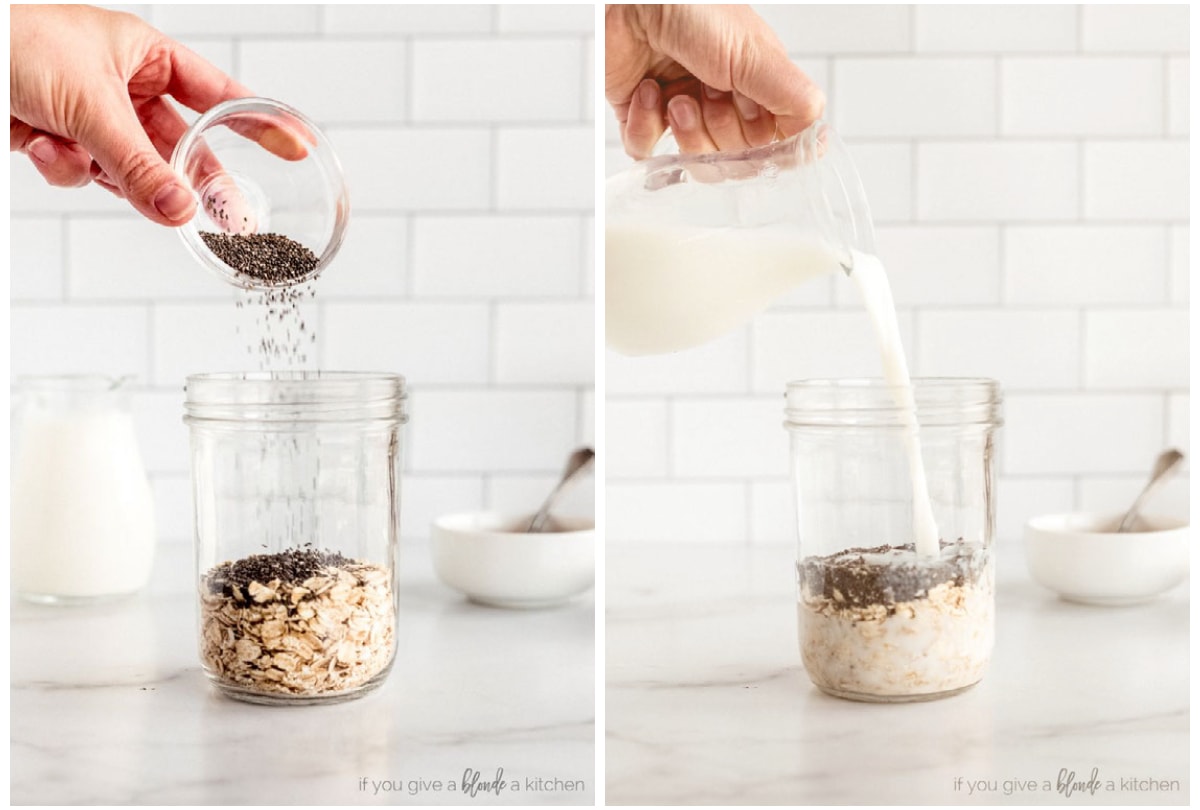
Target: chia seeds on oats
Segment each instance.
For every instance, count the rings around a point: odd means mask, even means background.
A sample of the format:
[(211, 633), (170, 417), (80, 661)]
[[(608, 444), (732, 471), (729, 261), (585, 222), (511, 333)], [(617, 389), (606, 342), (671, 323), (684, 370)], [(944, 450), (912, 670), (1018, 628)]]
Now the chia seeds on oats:
[(227, 596), (235, 596), (234, 587), (244, 594), (252, 582), (265, 584), (277, 579), (284, 585), (296, 584), (321, 573), (326, 569), (346, 566), (353, 562), (338, 552), (294, 548), (277, 554), (256, 554), (234, 562), (227, 562), (213, 569), (207, 578), (208, 584), (213, 593), (221, 593)]
[(983, 566), (982, 549), (965, 544), (961, 538), (953, 543), (942, 541), (940, 557), (926, 560), (916, 556), (913, 544), (897, 546), (882, 545), (870, 548), (853, 548), (823, 557), (808, 557), (799, 567), (802, 589), (806, 593), (832, 600), (847, 608), (877, 605), (892, 606), (924, 597), (934, 588), (943, 583), (961, 586), (974, 580)]
[(273, 287), (290, 285), (305, 278), (314, 271), (318, 263), (316, 255), (305, 246), (283, 235), (272, 233), (232, 234), (201, 231), (199, 235), (211, 252), (224, 263), (238, 273), (256, 282)]
[(216, 566), (203, 577), (201, 592), (201, 657), (207, 669), (223, 684), (243, 692), (311, 697), (352, 690), (374, 679), (390, 666), (394, 648), (394, 613), (390, 571), (382, 566), (348, 558), (337, 552), (293, 548), (277, 554), (260, 554)]
[(909, 700), (955, 693), (979, 681), (987, 666), (994, 639), (994, 589), (990, 548), (960, 540), (941, 543), (940, 554), (931, 560), (917, 555), (913, 544), (852, 548), (831, 555), (809, 557), (797, 564), (800, 592), (798, 607), (800, 645), (804, 664), (815, 685), (834, 695), (861, 700)]

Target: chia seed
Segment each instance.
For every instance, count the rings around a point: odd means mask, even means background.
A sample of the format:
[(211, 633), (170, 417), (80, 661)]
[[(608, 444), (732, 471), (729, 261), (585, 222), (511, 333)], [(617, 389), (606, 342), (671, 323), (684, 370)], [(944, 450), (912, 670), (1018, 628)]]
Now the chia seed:
[(220, 260), (239, 274), (257, 283), (273, 287), (292, 284), (311, 274), (317, 267), (318, 259), (314, 253), (303, 245), (283, 235), (274, 233), (228, 234), (203, 231), (199, 235), (206, 245)]
[(344, 567), (354, 561), (335, 551), (293, 548), (276, 554), (257, 554), (232, 562), (226, 562), (213, 569), (208, 577), (208, 584), (212, 593), (219, 593), (229, 597), (235, 597), (234, 586), (243, 594), (247, 593), (250, 583), (257, 582), (264, 585), (277, 579), (285, 586), (298, 584), (331, 568)]
[(940, 541), (941, 555), (931, 560), (917, 558), (913, 544), (893, 546), (883, 545), (871, 548), (852, 548), (824, 557), (809, 557), (798, 565), (802, 584), (806, 592), (819, 595), (849, 607), (867, 607), (878, 604), (893, 610), (895, 604), (926, 597), (930, 590), (943, 583), (961, 586), (975, 582), (987, 558), (980, 546), (965, 543), (960, 537), (956, 542)]

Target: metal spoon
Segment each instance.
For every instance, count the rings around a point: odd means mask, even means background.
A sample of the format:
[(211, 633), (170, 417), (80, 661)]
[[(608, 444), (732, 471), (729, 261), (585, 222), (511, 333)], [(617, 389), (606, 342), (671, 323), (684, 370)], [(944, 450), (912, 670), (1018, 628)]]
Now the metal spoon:
[(541, 507), (531, 520), (527, 531), (531, 533), (541, 532), (547, 520), (551, 509), (554, 503), (567, 484), (586, 468), (592, 465), (596, 453), (589, 446), (577, 450), (570, 455), (561, 479), (543, 503)]
[(1138, 511), (1146, 497), (1153, 491), (1175, 471), (1184, 458), (1183, 453), (1173, 448), (1162, 452), (1156, 460), (1150, 481), (1145, 486), (1121, 521), (1116, 531), (1121, 533), (1130, 531), (1138, 515)]

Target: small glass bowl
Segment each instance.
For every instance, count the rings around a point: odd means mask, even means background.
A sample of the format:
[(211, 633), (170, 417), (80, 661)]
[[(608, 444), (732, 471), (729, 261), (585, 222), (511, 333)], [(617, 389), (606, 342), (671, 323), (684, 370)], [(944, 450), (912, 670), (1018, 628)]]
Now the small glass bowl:
[[(177, 173), (188, 180), (198, 202), (198, 212), (178, 231), (188, 249), (203, 266), (232, 285), (247, 289), (264, 289), (305, 283), (317, 277), (339, 251), (349, 219), (349, 199), (342, 168), (329, 140), (311, 120), (293, 108), (275, 100), (250, 97), (219, 103), (197, 119), (176, 145), (171, 163)], [(200, 236), (204, 231), (222, 234), (276, 233), (288, 237), (312, 251), (318, 260), (313, 270), (301, 277), (272, 283), (237, 272), (211, 251)]]

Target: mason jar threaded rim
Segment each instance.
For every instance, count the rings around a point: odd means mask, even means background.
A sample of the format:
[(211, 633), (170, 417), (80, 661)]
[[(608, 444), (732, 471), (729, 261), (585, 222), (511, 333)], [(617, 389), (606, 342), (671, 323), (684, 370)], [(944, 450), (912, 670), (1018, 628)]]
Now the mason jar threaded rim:
[[(894, 386), (879, 378), (836, 378), (795, 380), (787, 383), (784, 427), (789, 430), (817, 427), (907, 427), (906, 416), (907, 410), (897, 403)], [(912, 394), (916, 409), (916, 421), (921, 428), (978, 426), (997, 427), (1002, 425), (1002, 392), (998, 381), (987, 378), (928, 377), (912, 379)]]
[(296, 371), (292, 372), (221, 372), (190, 375), (187, 379), (184, 422), (189, 424), (208, 423), (244, 424), (249, 423), (341, 423), (374, 422), (388, 425), (406, 423), (408, 418), (406, 380), (402, 375), (383, 372), (323, 371)]

